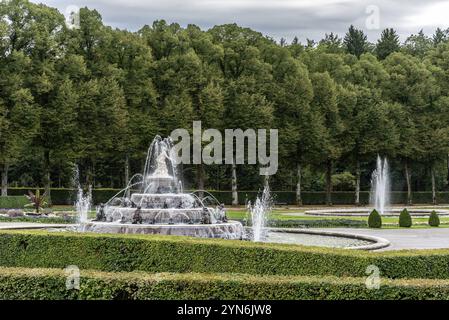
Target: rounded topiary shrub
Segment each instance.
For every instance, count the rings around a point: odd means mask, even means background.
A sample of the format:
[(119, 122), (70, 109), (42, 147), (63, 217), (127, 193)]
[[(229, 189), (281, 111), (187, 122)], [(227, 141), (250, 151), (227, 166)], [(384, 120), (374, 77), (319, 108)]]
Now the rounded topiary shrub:
[(412, 219), (410, 214), (407, 209), (403, 209), (400, 214), (399, 219), (399, 227), (406, 227), (408, 228), (412, 226)]
[(429, 226), (434, 227), (438, 227), (440, 224), (440, 220), (438, 215), (434, 209), (430, 214), (428, 222)]
[(368, 220), (368, 226), (371, 228), (381, 228), (382, 226), (382, 221), (381, 217), (379, 213), (375, 208), (370, 214)]

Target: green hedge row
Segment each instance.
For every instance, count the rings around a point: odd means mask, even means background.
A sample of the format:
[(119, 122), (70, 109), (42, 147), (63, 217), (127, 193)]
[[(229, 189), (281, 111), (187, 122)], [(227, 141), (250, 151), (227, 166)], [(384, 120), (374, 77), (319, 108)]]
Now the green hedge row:
[(307, 219), (302, 220), (300, 219), (296, 220), (276, 219), (269, 219), (269, 227), (284, 228), (313, 228), (336, 227), (364, 228), (367, 227), (367, 222), (362, 220), (354, 220), (341, 218), (333, 219), (327, 219), (323, 217), (323, 219), (315, 219), (317, 220)]
[(27, 198), (23, 195), (19, 196), (0, 196), (0, 209), (22, 209), (28, 202)]
[(381, 279), (380, 289), (366, 289), (365, 278), (308, 277), (251, 276), (247, 275), (215, 274), (178, 274), (160, 273), (156, 274), (138, 273), (109, 273), (80, 269), (79, 289), (66, 289), (67, 274), (61, 269), (34, 269), (0, 268), (0, 299), (5, 300), (23, 299), (57, 300), (80, 299), (128, 300), (158, 300), (189, 300), (211, 299), (220, 300), (278, 300), (287, 299), (291, 300), (320, 299), (358, 299), (413, 299), (417, 300), (430, 299), (449, 299), (449, 281), (438, 281), (425, 279), (401, 280)]
[(82, 234), (72, 233), (59, 233), (40, 231), (1, 231), (0, 236), (0, 266), (13, 267), (63, 268), (69, 265), (76, 265), (83, 269), (91, 269), (111, 272), (122, 271), (170, 272), (241, 273), (260, 275), (307, 275), (318, 276), (322, 275), (360, 277), (364, 277), (368, 265), (376, 265), (385, 278), (432, 278), (449, 279), (449, 250), (431, 250), (384, 252), (367, 252), (330, 248), (318, 248), (279, 244), (262, 244), (240, 241), (163, 236), (131, 235), (106, 235), (86, 233)]
[[(54, 205), (68, 205), (73, 204), (76, 198), (76, 190), (64, 188), (53, 188), (51, 191), (51, 200)], [(324, 192), (302, 192), (303, 205), (321, 205), (325, 204), (326, 196)], [(94, 204), (104, 203), (121, 190), (118, 189), (93, 189), (93, 200)], [(294, 191), (273, 191), (272, 193), (276, 203), (290, 205), (294, 205), (296, 196)], [(354, 192), (332, 192), (332, 200), (333, 204), (337, 205), (354, 204)], [(413, 192), (413, 199), (414, 203), (432, 203), (432, 192)], [(232, 195), (231, 191), (210, 191), (220, 202), (230, 205), (232, 201)], [(258, 191), (239, 191), (239, 201), (241, 205), (245, 204), (248, 200), (253, 201), (259, 193)], [(391, 200), (392, 204), (405, 204), (407, 195), (406, 192), (391, 192)], [(25, 194), (31, 189), (34, 193), (34, 188), (8, 188), (8, 194), (13, 196), (16, 195), (21, 196)], [(449, 203), (449, 192), (437, 192), (437, 203)], [(369, 204), (369, 192), (363, 191), (360, 195), (361, 204)]]
[(0, 222), (28, 222), (35, 223), (56, 224), (71, 224), (76, 223), (76, 217), (69, 216), (65, 217), (66, 216), (56, 217), (52, 217), (38, 216), (34, 217), (26, 216), (20, 216), (18, 217), (0, 217)]

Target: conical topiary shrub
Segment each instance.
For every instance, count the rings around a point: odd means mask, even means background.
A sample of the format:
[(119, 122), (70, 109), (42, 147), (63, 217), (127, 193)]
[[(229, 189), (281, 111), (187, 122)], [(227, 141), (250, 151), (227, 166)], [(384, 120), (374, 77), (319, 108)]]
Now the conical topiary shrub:
[(410, 214), (407, 209), (403, 209), (400, 214), (399, 219), (399, 227), (406, 227), (408, 228), (412, 226), (412, 219)]
[(438, 227), (440, 224), (440, 220), (438, 214), (433, 210), (430, 215), (429, 218), (428, 222), (429, 226), (434, 227)]
[(368, 226), (371, 228), (381, 228), (382, 226), (382, 220), (380, 215), (376, 209), (374, 209), (370, 214), (368, 220)]

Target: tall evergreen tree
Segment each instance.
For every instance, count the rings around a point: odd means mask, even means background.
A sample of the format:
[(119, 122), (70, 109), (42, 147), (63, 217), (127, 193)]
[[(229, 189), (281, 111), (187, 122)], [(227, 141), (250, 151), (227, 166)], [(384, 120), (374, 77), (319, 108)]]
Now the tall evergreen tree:
[(449, 28), (444, 30), (440, 29), (442, 28), (437, 28), (434, 33), (432, 39), (434, 46), (436, 46), (440, 44), (441, 43), (447, 42), (449, 39)]
[(381, 38), (378, 40), (376, 48), (376, 53), (377, 57), (381, 60), (383, 60), (391, 54), (391, 53), (396, 52), (400, 50), (400, 46), (399, 37), (395, 30), (392, 28), (388, 28), (383, 30), (381, 34)]
[(367, 51), (368, 45), (367, 37), (362, 30), (356, 29), (352, 24), (349, 28), (348, 32), (346, 34), (344, 39), (344, 43), (346, 47), (347, 52), (357, 57), (358, 58), (364, 53)]

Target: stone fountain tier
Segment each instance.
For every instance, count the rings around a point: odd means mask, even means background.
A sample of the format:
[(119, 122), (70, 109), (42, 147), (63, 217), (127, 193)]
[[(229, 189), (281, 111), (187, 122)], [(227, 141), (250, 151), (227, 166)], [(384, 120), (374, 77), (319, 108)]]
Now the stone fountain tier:
[(131, 195), (131, 201), (137, 206), (141, 206), (142, 208), (194, 208), (196, 204), (195, 198), (191, 194), (175, 193), (135, 193)]
[(169, 186), (174, 182), (174, 178), (172, 176), (168, 175), (151, 175), (146, 178), (146, 182), (147, 184), (151, 184), (159, 186), (164, 186), (168, 187)]
[[(142, 223), (147, 224), (151, 224), (156, 223), (160, 224), (179, 223), (201, 223), (204, 208), (182, 208), (178, 209), (174, 208), (150, 208), (152, 209), (143, 208), (139, 210), (142, 218)], [(134, 214), (136, 213), (137, 208), (123, 207), (108, 207), (107, 209), (106, 218), (108, 222), (121, 221), (125, 223), (132, 223)]]
[(242, 239), (244, 235), (244, 228), (240, 222), (234, 221), (229, 221), (225, 223), (193, 225), (189, 224), (163, 225), (159, 224), (147, 225), (149, 224), (127, 224), (104, 222), (92, 222), (82, 223), (80, 229), (85, 232), (108, 233), (131, 234), (148, 234), (167, 235), (186, 236), (206, 238), (238, 239)]

